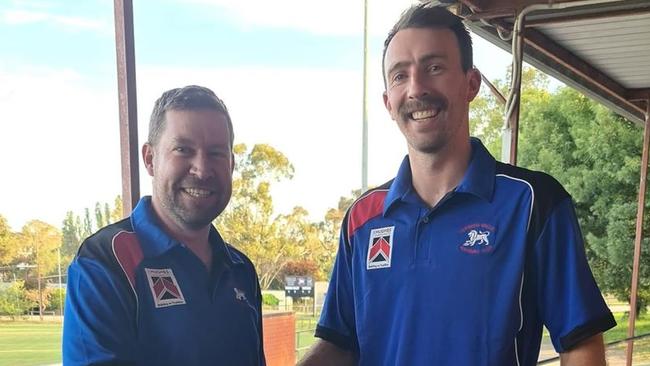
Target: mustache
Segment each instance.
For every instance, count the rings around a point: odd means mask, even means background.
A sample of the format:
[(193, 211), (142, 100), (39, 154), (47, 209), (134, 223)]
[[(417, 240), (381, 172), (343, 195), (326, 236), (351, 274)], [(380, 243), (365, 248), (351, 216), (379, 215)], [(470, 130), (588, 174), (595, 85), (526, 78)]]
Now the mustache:
[(446, 98), (439, 96), (425, 95), (417, 99), (407, 101), (398, 108), (398, 113), (403, 116), (406, 116), (410, 114), (415, 111), (421, 110), (432, 109), (443, 109), (447, 108), (448, 104)]
[(175, 185), (178, 187), (190, 187), (208, 190), (214, 190), (218, 183), (216, 179), (199, 179), (195, 177), (187, 177), (180, 181)]

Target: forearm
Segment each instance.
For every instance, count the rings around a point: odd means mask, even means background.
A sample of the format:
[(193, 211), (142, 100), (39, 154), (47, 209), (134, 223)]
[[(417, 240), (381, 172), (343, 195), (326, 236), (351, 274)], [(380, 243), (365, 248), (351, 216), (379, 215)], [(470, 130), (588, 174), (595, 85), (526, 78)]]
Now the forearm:
[(356, 355), (352, 352), (343, 349), (329, 342), (322, 340), (318, 340), (296, 366), (352, 366), (357, 365)]
[(606, 366), (605, 355), (605, 351), (602, 334), (600, 333), (585, 340), (572, 349), (566, 352), (560, 354), (561, 366)]

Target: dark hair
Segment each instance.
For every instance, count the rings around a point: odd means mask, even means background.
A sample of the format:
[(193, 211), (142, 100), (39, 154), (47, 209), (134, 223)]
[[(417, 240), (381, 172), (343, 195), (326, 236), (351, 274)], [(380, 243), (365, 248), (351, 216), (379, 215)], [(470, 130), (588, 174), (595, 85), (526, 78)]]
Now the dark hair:
[(396, 34), (401, 30), (409, 28), (449, 29), (455, 34), (460, 51), (461, 67), (465, 73), (473, 67), (472, 42), (471, 37), (468, 30), (463, 23), (461, 18), (452, 13), (444, 7), (439, 5), (435, 6), (431, 6), (427, 3), (422, 3), (413, 6), (403, 12), (400, 18), (390, 31), (384, 43), (384, 47), (382, 57), (382, 72), (385, 86), (386, 86), (385, 65), (385, 58), (388, 46)]
[(148, 144), (155, 145), (158, 141), (165, 124), (165, 113), (169, 110), (190, 110), (211, 109), (222, 113), (226, 116), (230, 137), (231, 149), (234, 141), (234, 133), (231, 119), (228, 111), (223, 101), (211, 90), (201, 86), (191, 85), (181, 88), (177, 88), (166, 91), (162, 95), (155, 103), (153, 111), (150, 118), (148, 140)]

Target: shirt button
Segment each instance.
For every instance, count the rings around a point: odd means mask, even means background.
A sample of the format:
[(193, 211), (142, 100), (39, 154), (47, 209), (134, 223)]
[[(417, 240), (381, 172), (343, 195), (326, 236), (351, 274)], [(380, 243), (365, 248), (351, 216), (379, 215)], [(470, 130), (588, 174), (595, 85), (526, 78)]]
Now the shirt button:
[(430, 217), (426, 216), (422, 219), (422, 222), (426, 224), (427, 223), (429, 222), (429, 218)]

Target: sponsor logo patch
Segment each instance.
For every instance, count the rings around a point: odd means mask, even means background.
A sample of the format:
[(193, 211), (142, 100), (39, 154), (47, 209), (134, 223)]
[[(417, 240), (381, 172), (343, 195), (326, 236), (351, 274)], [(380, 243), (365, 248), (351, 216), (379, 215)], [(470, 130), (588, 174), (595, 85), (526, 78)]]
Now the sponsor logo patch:
[(463, 227), (460, 231), (464, 236), (465, 241), (459, 245), (459, 249), (464, 252), (470, 254), (486, 254), (491, 252), (495, 249), (494, 244), (495, 239), (494, 236), (495, 230), (494, 226), (488, 224), (480, 223), (478, 224), (473, 224)]
[(153, 269), (145, 268), (145, 270), (150, 288), (153, 296), (155, 307), (158, 308), (166, 307), (176, 305), (181, 305), (186, 303), (181, 290), (173, 273), (172, 269)]
[(391, 265), (391, 258), (393, 243), (393, 236), (394, 226), (381, 228), (371, 230), (370, 234), (367, 261), (367, 270), (383, 268), (389, 268)]

